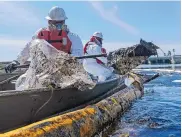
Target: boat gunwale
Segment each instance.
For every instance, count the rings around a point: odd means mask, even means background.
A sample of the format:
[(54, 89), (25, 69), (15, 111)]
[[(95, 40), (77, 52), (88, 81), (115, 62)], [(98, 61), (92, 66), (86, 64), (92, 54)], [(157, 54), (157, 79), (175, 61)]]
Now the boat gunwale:
[[(49, 92), (50, 90), (50, 88), (49, 88), (43, 87), (45, 88), (38, 88), (40, 89), (35, 88), (24, 90), (20, 91), (22, 90), (10, 90), (0, 91), (0, 97), (6, 96), (10, 96), (22, 94), (29, 94), (36, 93), (45, 92)], [(115, 77), (117, 78), (110, 79), (103, 82), (98, 82), (94, 88), (85, 90), (86, 91), (92, 91), (99, 85), (107, 84), (108, 83), (121, 80), (121, 77)], [(66, 88), (55, 88), (54, 91), (59, 91), (59, 92), (63, 90), (69, 90), (67, 89), (73, 90), (78, 91), (80, 90), (78, 90), (75, 88), (70, 88), (64, 87)], [(81, 91), (81, 92), (85, 92), (83, 91)]]

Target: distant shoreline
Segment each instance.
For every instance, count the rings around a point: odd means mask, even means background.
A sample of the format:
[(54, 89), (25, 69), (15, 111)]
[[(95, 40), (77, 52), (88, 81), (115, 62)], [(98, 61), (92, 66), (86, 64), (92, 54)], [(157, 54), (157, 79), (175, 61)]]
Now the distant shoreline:
[(154, 69), (165, 68), (169, 68), (173, 69), (173, 68), (177, 69), (181, 68), (181, 64), (159, 64), (155, 65), (157, 64), (150, 65), (146, 64), (148, 65), (145, 64), (141, 64), (143, 65), (139, 65), (139, 66), (135, 68), (138, 69)]

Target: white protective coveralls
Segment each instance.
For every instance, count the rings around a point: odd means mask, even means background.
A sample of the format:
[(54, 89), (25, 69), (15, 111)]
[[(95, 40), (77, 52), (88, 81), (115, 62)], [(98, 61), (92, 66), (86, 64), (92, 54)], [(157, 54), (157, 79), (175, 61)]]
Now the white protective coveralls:
[[(83, 45), (81, 40), (79, 36), (73, 33), (69, 32), (68, 35), (68, 37), (72, 43), (71, 50), (71, 56), (83, 56)], [(30, 55), (30, 50), (31, 42), (36, 39), (37, 39), (38, 35), (39, 32), (43, 29), (49, 29), (47, 28), (42, 28), (38, 30), (32, 38), (32, 40), (28, 43), (27, 44), (23, 50), (22, 50), (18, 56), (17, 61), (21, 64), (23, 64), (29, 59)], [(26, 80), (26, 76), (30, 75), (29, 74), (27, 75), (28, 72), (32, 72), (30, 71), (27, 72), (19, 77), (17, 80), (16, 85), (16, 90), (22, 90), (27, 89), (26, 87), (27, 85), (23, 83), (25, 82), (24, 81)], [(79, 60), (80, 63), (83, 63), (81, 62), (83, 61)], [(36, 87), (39, 88), (40, 88), (40, 86)]]
[[(101, 64), (97, 63), (96, 59), (90, 58), (86, 59), (84, 59), (83, 62), (83, 66), (86, 71), (94, 76), (97, 76), (98, 78), (98, 82), (102, 82), (106, 80), (108, 78), (112, 76), (112, 71), (108, 66), (108, 68), (105, 66)], [(86, 52), (85, 55), (96, 55), (103, 54), (101, 49), (102, 47), (98, 45), (94, 42), (89, 42), (87, 47), (86, 50), (87, 54)], [(105, 64), (107, 64), (107, 58), (105, 57), (98, 57), (96, 58), (100, 60)]]

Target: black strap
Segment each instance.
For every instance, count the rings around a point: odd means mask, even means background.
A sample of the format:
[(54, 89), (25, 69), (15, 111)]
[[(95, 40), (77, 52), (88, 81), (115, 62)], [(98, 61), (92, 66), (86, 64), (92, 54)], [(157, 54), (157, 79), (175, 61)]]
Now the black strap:
[(60, 30), (58, 34), (58, 36), (61, 36), (62, 32), (62, 30)]
[(43, 32), (41, 30), (41, 36), (43, 36)]
[(47, 40), (48, 43), (58, 43), (56, 42), (61, 43), (62, 43), (62, 40)]

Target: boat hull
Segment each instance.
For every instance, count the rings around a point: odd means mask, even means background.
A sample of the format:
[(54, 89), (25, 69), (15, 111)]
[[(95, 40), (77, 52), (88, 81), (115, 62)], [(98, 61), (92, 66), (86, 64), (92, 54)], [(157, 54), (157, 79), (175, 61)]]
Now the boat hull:
[(26, 91), (17, 91), (13, 90), (1, 91), (0, 94), (0, 111), (1, 109), (0, 117), (0, 132), (7, 131), (36, 121), (47, 117), (54, 114), (65, 111), (88, 102), (106, 93), (116, 87), (120, 81), (120, 78), (116, 78), (105, 82), (97, 84), (95, 88), (90, 90), (82, 91), (80, 91), (76, 89), (59, 89), (51, 90), (46, 88), (37, 90), (38, 89), (34, 89)]

